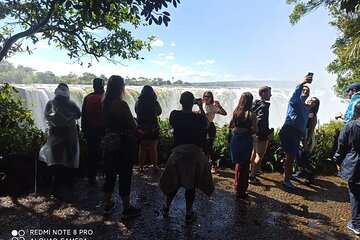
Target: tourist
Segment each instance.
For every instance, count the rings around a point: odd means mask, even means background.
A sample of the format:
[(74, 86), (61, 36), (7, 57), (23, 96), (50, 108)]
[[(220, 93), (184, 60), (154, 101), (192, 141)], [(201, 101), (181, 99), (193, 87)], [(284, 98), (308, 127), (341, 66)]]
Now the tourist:
[(52, 174), (52, 192), (55, 197), (62, 198), (69, 193), (68, 189), (72, 186), (73, 172), (70, 170), (79, 168), (79, 144), (76, 120), (80, 118), (81, 114), (79, 107), (70, 98), (70, 93), (68, 85), (63, 83), (60, 83), (55, 90), (55, 97), (46, 104), (45, 111), (45, 117), (49, 126), (49, 133), (46, 144), (40, 149), (39, 156), (39, 160), (44, 162), (50, 167)]
[(205, 130), (206, 136), (205, 153), (207, 157), (210, 157), (211, 161), (211, 167), (212, 165), (211, 172), (213, 173), (217, 173), (217, 168), (216, 159), (213, 153), (214, 151), (213, 147), (214, 141), (216, 137), (216, 129), (215, 125), (213, 121), (215, 117), (215, 114), (226, 116), (227, 112), (223, 108), (217, 100), (214, 100), (213, 93), (210, 91), (205, 91), (203, 94), (203, 108), (206, 115), (210, 124), (206, 131)]
[(100, 144), (101, 138), (104, 134), (104, 120), (102, 112), (102, 100), (104, 92), (104, 80), (96, 77), (93, 81), (93, 86), (94, 92), (87, 95), (84, 99), (82, 107), (81, 128), (87, 143), (87, 156), (86, 160), (87, 176), (90, 184), (96, 184), (96, 176), (99, 164), (102, 163), (102, 153)]
[(130, 195), (132, 174), (133, 164), (137, 154), (137, 149), (133, 134), (137, 126), (128, 105), (123, 99), (125, 88), (124, 80), (121, 76), (113, 75), (109, 79), (103, 101), (103, 111), (105, 123), (105, 136), (102, 141), (102, 145), (104, 153), (104, 162), (105, 180), (103, 189), (104, 191), (104, 200), (105, 204), (104, 209), (104, 214), (110, 214), (116, 206), (114, 201), (111, 199), (117, 177), (119, 178), (119, 193), (123, 206), (122, 217), (127, 218), (139, 216), (141, 214), (141, 210), (131, 205), (129, 197)]
[(140, 128), (144, 133), (139, 149), (139, 169), (140, 173), (144, 173), (144, 164), (147, 153), (147, 149), (149, 151), (150, 160), (153, 165), (153, 169), (155, 172), (158, 171), (158, 159), (157, 148), (158, 142), (160, 135), (160, 128), (157, 117), (163, 112), (158, 101), (156, 94), (151, 86), (145, 85), (142, 90), (135, 105), (135, 111), (137, 115), (137, 120)]
[[(293, 163), (299, 150), (299, 144), (301, 139), (306, 133), (306, 126), (309, 114), (309, 109), (305, 102), (308, 97), (310, 93), (309, 87), (304, 85), (312, 83), (313, 78), (313, 74), (310, 73), (304, 77), (296, 87), (295, 90), (290, 99), (288, 105), (285, 122), (281, 129), (279, 133), (280, 140), (282, 149), (285, 153), (286, 158), (284, 162), (284, 180), (282, 184), (286, 188), (294, 190), (297, 188), (291, 183), (292, 171)], [(305, 145), (304, 148), (308, 148)]]
[(262, 86), (264, 87), (260, 87), (259, 92), (260, 99), (253, 102), (252, 110), (254, 111), (257, 117), (258, 121), (258, 132), (253, 135), (254, 145), (251, 159), (251, 167), (249, 179), (249, 183), (254, 184), (260, 183), (256, 176), (260, 171), (261, 165), (267, 149), (269, 139), (273, 138), (274, 130), (273, 128), (269, 129), (269, 109), (270, 105), (269, 101), (271, 97), (271, 87), (267, 86)]
[(344, 180), (348, 181), (350, 201), (351, 207), (351, 220), (347, 223), (347, 227), (351, 230), (357, 235), (360, 235), (360, 173), (359, 175), (360, 167), (360, 101), (354, 107), (354, 113), (352, 119), (344, 127), (341, 131), (338, 141), (338, 146), (334, 158), (338, 167), (339, 174)]
[(317, 115), (319, 108), (320, 102), (318, 98), (312, 97), (307, 103), (309, 110), (309, 115), (306, 127), (306, 136), (302, 138), (300, 144), (300, 148), (296, 159), (297, 161), (298, 171), (293, 177), (294, 180), (299, 181), (299, 178), (305, 178), (305, 183), (311, 183), (313, 180), (313, 175), (309, 168), (309, 161), (310, 155), (315, 145), (315, 128), (318, 122)]
[[(209, 124), (202, 106), (202, 102), (200, 98), (194, 102), (194, 95), (190, 92), (185, 92), (181, 94), (180, 101), (183, 110), (175, 110), (171, 112), (169, 122), (173, 129), (174, 139), (174, 147), (165, 167), (165, 169), (160, 179), (160, 187), (166, 197), (165, 204), (163, 208), (163, 213), (164, 217), (168, 216), (171, 204), (179, 188), (181, 187), (185, 188), (185, 196), (186, 208), (185, 223), (192, 223), (197, 217), (196, 213), (192, 210), (193, 203), (195, 198), (195, 189), (197, 188), (204, 192), (206, 195), (210, 196), (214, 190), (213, 182), (208, 161), (202, 149), (202, 137), (203, 129), (207, 128)], [(199, 105), (200, 113), (191, 112), (194, 104)]]
[(245, 91), (241, 96), (238, 104), (233, 113), (233, 116), (229, 124), (229, 128), (234, 129), (230, 144), (230, 153), (232, 162), (235, 163), (235, 175), (234, 177), (236, 193), (237, 197), (244, 199), (248, 198), (246, 192), (248, 187), (249, 173), (249, 165), (251, 160), (251, 156), (253, 147), (253, 141), (252, 134), (256, 134), (258, 131), (256, 114), (252, 110), (252, 105), (253, 97), (251, 93)]
[(354, 110), (356, 103), (360, 101), (360, 83), (358, 82), (350, 84), (348, 87), (347, 86), (344, 90), (348, 95), (350, 99), (350, 102), (346, 111), (344, 115), (340, 113), (334, 118), (336, 119), (341, 119), (346, 123), (351, 119), (354, 113)]

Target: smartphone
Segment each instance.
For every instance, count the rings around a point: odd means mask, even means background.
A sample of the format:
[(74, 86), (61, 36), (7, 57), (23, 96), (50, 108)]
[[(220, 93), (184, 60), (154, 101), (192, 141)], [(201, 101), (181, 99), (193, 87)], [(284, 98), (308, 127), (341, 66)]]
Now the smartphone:
[(314, 74), (315, 73), (309, 72), (308, 72), (307, 76), (311, 76), (311, 78)]

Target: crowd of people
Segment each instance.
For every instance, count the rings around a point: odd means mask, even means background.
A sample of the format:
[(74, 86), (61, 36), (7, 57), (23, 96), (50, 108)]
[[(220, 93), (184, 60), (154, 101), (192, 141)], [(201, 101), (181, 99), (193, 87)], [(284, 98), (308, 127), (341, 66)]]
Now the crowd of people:
[[(86, 159), (87, 177), (90, 184), (96, 184), (96, 178), (99, 168), (99, 163), (103, 165), (105, 176), (103, 191), (104, 214), (111, 214), (116, 205), (112, 199), (112, 195), (117, 178), (123, 208), (122, 215), (124, 219), (141, 215), (141, 209), (130, 204), (131, 182), (134, 162), (138, 158), (140, 175), (144, 173), (145, 160), (148, 156), (155, 172), (159, 171), (157, 149), (160, 132), (158, 117), (163, 113), (156, 94), (152, 86), (144, 86), (135, 105), (136, 119), (132, 114), (127, 102), (123, 99), (125, 88), (124, 78), (114, 75), (109, 78), (106, 89), (104, 80), (97, 78), (93, 80), (94, 92), (86, 96), (83, 102), (82, 112), (70, 98), (69, 88), (66, 84), (60, 83), (55, 91), (55, 98), (47, 103), (45, 110), (45, 117), (49, 124), (49, 134), (47, 142), (40, 150), (39, 160), (44, 161), (50, 167), (53, 176), (52, 187), (54, 196), (61, 197), (65, 188), (70, 185), (74, 175), (72, 170), (79, 167), (79, 144), (76, 120), (81, 117), (81, 128), (87, 143), (88, 155)], [(185, 200), (186, 206), (185, 223), (191, 223), (198, 217), (191, 207), (195, 199), (195, 188), (209, 196), (213, 193), (214, 187), (212, 175), (217, 173), (217, 165), (214, 153), (214, 141), (216, 137), (216, 129), (214, 118), (216, 114), (226, 116), (227, 112), (215, 98), (211, 91), (204, 91), (202, 99), (196, 99), (192, 93), (187, 91), (182, 93), (180, 97), (181, 110), (173, 110), (168, 118), (173, 131), (173, 148), (159, 180), (159, 186), (165, 196), (162, 212), (165, 218), (169, 215), (173, 199), (182, 186), (185, 190)], [(261, 166), (270, 140), (274, 139), (274, 129), (269, 127), (269, 115), (271, 92), (271, 87), (265, 85), (259, 89), (259, 99), (255, 100), (251, 92), (243, 92), (228, 124), (231, 136), (230, 147), (230, 157), (235, 167), (234, 182), (237, 198), (247, 199), (248, 183), (256, 185), (260, 182), (256, 175), (261, 174)], [(283, 188), (293, 191), (298, 188), (291, 182), (304, 178), (307, 183), (312, 183), (314, 177), (309, 167), (309, 157), (315, 143), (315, 130), (320, 102), (318, 98), (313, 97), (306, 101), (310, 94), (309, 84), (313, 82), (313, 73), (308, 73), (298, 84), (289, 100), (284, 124), (281, 128), (279, 134), (282, 149), (285, 154)], [(336, 153), (334, 157), (342, 177), (349, 182), (349, 189), (352, 217), (347, 227), (360, 235), (360, 145), (360, 83), (353, 83), (344, 90), (349, 93), (351, 101), (345, 115), (339, 114), (338, 118), (342, 118), (346, 124), (339, 134)], [(291, 172), (296, 161), (298, 172)], [(198, 110), (192, 109), (195, 104)]]

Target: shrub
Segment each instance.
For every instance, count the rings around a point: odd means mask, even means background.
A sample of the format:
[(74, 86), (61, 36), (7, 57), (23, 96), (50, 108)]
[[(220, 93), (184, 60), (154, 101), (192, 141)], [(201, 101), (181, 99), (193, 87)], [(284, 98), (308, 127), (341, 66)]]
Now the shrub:
[(0, 156), (6, 156), (13, 153), (25, 152), (29, 154), (35, 154), (39, 149), (45, 140), (45, 134), (40, 130), (34, 126), (34, 122), (31, 111), (23, 106), (24, 100), (18, 96), (18, 91), (14, 87), (9, 84), (4, 84), (0, 86)]
[(12, 155), (19, 156), (28, 156), (21, 158), (31, 160), (35, 159), (40, 148), (45, 141), (45, 134), (34, 126), (34, 122), (31, 111), (27, 109), (23, 106), (24, 100), (18, 96), (18, 92), (14, 87), (9, 84), (4, 84), (0, 86), (0, 157), (1, 161), (0, 170), (0, 181), (5, 179), (8, 174), (12, 175), (15, 174), (26, 174), (23, 172), (13, 171), (10, 169), (4, 170), (6, 165), (12, 166), (12, 169), (16, 169), (21, 166), (15, 166)]
[(170, 125), (169, 120), (168, 118), (167, 118), (163, 120), (159, 119), (160, 131), (160, 136), (158, 148), (158, 159), (160, 163), (165, 163), (170, 154), (172, 150), (173, 144), (173, 136), (172, 129)]

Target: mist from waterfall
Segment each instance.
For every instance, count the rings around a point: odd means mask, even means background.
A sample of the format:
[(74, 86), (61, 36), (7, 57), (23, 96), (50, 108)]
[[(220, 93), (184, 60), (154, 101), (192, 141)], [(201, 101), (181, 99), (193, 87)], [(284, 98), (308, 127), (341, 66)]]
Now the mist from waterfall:
[[(163, 110), (160, 118), (164, 119), (169, 117), (171, 111), (175, 109), (182, 109), (179, 101), (181, 93), (185, 91), (191, 91), (195, 97), (201, 97), (204, 91), (209, 90), (213, 92), (215, 100), (218, 100), (223, 107), (228, 112), (228, 116), (223, 116), (217, 115), (214, 120), (221, 126), (229, 122), (232, 116), (233, 111), (237, 105), (240, 97), (243, 92), (251, 92), (256, 100), (258, 97), (258, 87), (251, 86), (251, 87), (242, 86), (238, 87), (226, 87), (213, 84), (205, 87), (195, 86), (170, 86), (154, 87), (159, 102)], [(20, 96), (25, 99), (25, 106), (32, 111), (36, 126), (41, 129), (45, 130), (47, 126), (44, 116), (44, 111), (46, 103), (50, 100), (54, 98), (54, 91), (57, 85), (48, 84), (18, 85), (14, 85), (19, 91)], [(272, 94), (269, 119), (270, 127), (278, 128), (283, 124), (287, 108), (288, 101), (294, 90), (296, 83), (293, 83), (293, 89), (286, 86), (274, 88), (270, 81), (267, 85), (272, 87)], [(310, 97), (314, 96), (320, 99), (320, 109), (318, 114), (318, 118), (321, 124), (325, 123), (333, 119), (336, 113), (346, 111), (347, 103), (342, 102), (340, 98), (336, 97), (332, 90), (312, 89)], [(71, 98), (81, 109), (83, 99), (88, 93), (92, 92), (92, 86), (69, 85)], [(141, 86), (126, 86), (124, 99), (128, 104), (134, 116), (136, 117), (134, 109), (135, 103), (139, 95), (142, 88)]]

